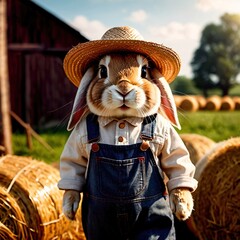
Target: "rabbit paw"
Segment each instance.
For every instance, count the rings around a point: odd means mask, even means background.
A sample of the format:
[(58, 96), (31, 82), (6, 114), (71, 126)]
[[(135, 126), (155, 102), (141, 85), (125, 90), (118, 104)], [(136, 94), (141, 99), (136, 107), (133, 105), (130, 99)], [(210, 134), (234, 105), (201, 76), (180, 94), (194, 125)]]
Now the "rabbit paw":
[(63, 199), (63, 212), (66, 217), (71, 220), (73, 220), (75, 219), (75, 215), (77, 211), (79, 205), (80, 199), (80, 192), (73, 190), (67, 190), (64, 192)]
[(189, 218), (193, 209), (193, 200), (191, 192), (188, 189), (184, 188), (176, 188), (178, 189), (173, 189), (170, 194), (170, 206), (172, 211), (179, 220), (183, 220), (183, 221)]

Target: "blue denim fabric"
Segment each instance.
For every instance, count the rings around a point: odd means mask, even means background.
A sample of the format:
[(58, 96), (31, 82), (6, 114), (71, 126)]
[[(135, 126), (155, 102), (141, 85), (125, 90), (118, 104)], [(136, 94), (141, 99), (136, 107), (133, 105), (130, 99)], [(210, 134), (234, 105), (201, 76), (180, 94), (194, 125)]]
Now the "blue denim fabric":
[[(93, 144), (98, 144), (97, 150), (91, 151), (87, 176), (86, 187), (84, 194), (82, 210), (82, 217), (83, 225), (86, 237), (90, 240), (135, 240), (161, 240), (166, 239), (171, 240), (175, 240), (175, 233), (172, 214), (169, 206), (168, 197), (164, 196), (165, 186), (155, 162), (152, 152), (149, 147), (145, 152), (140, 149), (142, 143), (124, 146), (119, 146), (96, 143)], [(87, 119), (88, 136), (89, 142), (93, 142), (99, 138), (98, 122), (96, 117), (89, 116)], [(153, 136), (155, 124), (154, 116), (151, 120), (145, 121), (142, 128), (142, 139), (147, 134), (147, 140)]]

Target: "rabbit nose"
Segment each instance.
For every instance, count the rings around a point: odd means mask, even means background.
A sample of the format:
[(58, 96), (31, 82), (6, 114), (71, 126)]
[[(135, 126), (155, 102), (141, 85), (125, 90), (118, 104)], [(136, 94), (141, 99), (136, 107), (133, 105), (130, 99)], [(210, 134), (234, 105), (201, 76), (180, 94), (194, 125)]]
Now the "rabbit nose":
[(122, 91), (118, 91), (117, 89), (118, 94), (123, 97), (124, 100), (125, 98), (132, 90), (128, 91), (129, 92), (123, 93)]
[(118, 87), (118, 91), (122, 96), (126, 96), (132, 89), (132, 87), (128, 80), (120, 80), (117, 85)]

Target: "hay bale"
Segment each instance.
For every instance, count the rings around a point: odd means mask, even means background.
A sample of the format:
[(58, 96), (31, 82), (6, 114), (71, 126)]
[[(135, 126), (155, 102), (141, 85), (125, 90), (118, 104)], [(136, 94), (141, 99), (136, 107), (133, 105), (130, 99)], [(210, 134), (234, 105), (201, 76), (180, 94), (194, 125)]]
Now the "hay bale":
[(14, 234), (13, 234), (11, 230), (2, 223), (0, 221), (0, 239), (7, 240), (17, 240), (17, 236)]
[(212, 148), (215, 144), (215, 142), (211, 139), (205, 136), (204, 136), (197, 134), (180, 134), (180, 136), (187, 148), (189, 152), (191, 161), (195, 164)]
[(205, 108), (204, 108), (205, 110), (216, 111), (220, 110), (221, 104), (221, 98), (218, 96), (214, 96), (207, 98)]
[(195, 98), (197, 101), (199, 106), (199, 110), (201, 110), (205, 108), (206, 104), (206, 98), (202, 96), (198, 95), (196, 95)]
[(185, 111), (189, 111), (193, 112), (198, 110), (199, 106), (197, 100), (192, 96), (184, 96), (182, 99), (181, 103), (180, 101), (179, 109)]
[(233, 99), (235, 106), (235, 110), (240, 110), (240, 97), (233, 97)]
[(227, 111), (231, 111), (235, 109), (235, 104), (232, 98), (231, 98), (227, 96), (226, 96), (222, 98), (221, 101), (221, 105), (220, 110)]
[[(28, 234), (26, 233), (28, 232), (27, 225), (25, 217), (20, 208), (18, 205), (17, 200), (11, 196), (5, 188), (1, 187), (0, 188), (0, 205), (1, 217), (0, 232), (7, 236), (11, 239), (23, 239), (27, 239)], [(8, 238), (0, 238), (1, 239), (8, 239)]]
[(199, 184), (197, 189), (194, 193), (195, 205), (195, 210), (192, 215), (192, 219), (196, 233), (200, 239), (223, 239), (225, 240), (240, 239), (240, 210), (239, 206), (240, 186), (240, 137), (236, 138), (233, 138), (218, 144), (213, 148), (211, 152), (207, 154), (200, 160), (196, 166), (196, 173), (195, 177), (199, 180)]
[[(58, 170), (43, 162), (24, 157), (20, 157), (8, 155), (0, 158), (0, 183), (1, 189), (6, 189), (5, 197), (2, 197), (0, 208), (0, 215), (6, 216), (4, 222), (1, 220), (5, 227), (10, 229), (14, 234), (18, 236), (20, 231), (19, 227), (13, 227), (12, 218), (17, 219), (18, 223), (22, 223), (24, 237), (19, 239), (27, 239), (31, 240), (40, 239), (48, 240), (49, 239), (64, 239), (64, 235), (69, 234), (75, 228), (80, 225), (79, 218), (75, 222), (71, 222), (62, 214), (62, 200), (63, 192), (58, 189), (57, 184), (60, 178)], [(6, 213), (6, 208), (9, 206), (12, 211), (11, 218)], [(71, 238), (74, 239), (80, 239), (79, 235), (77, 232), (78, 238)], [(18, 211), (14, 210), (16, 206)], [(10, 201), (6, 201), (7, 198)]]
[(182, 96), (178, 95), (173, 95), (175, 103), (177, 108), (179, 108), (180, 104), (182, 100)]

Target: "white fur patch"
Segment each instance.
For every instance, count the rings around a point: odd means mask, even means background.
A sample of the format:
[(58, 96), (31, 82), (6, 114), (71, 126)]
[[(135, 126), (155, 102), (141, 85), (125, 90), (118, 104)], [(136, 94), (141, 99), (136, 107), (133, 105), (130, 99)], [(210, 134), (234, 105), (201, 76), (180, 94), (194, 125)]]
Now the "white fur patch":
[(137, 62), (138, 62), (140, 66), (142, 66), (144, 62), (144, 60), (143, 56), (139, 55), (137, 55)]
[(104, 59), (105, 61), (106, 66), (107, 68), (111, 60), (111, 56), (107, 55), (107, 57), (106, 55)]

